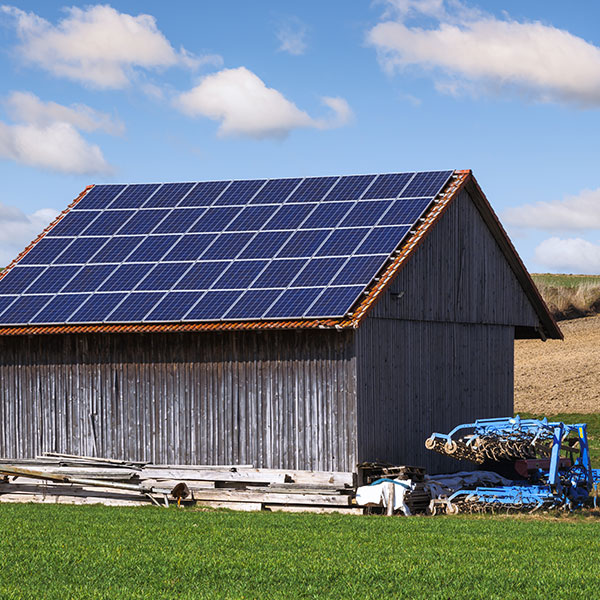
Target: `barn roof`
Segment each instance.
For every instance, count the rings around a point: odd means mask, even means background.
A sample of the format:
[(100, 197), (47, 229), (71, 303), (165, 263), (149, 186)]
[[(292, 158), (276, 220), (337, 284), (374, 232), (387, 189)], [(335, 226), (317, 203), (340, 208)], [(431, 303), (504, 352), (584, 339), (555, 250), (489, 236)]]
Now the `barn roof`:
[(430, 172), (285, 179), (89, 186), (48, 228), (10, 264), (0, 278), (0, 335), (16, 334), (103, 331), (107, 332), (301, 328), (355, 328), (463, 186), (468, 185), (478, 198), (480, 209), (540, 317), (542, 336), (560, 337), (560, 332), (515, 251), (469, 171), (434, 171)]

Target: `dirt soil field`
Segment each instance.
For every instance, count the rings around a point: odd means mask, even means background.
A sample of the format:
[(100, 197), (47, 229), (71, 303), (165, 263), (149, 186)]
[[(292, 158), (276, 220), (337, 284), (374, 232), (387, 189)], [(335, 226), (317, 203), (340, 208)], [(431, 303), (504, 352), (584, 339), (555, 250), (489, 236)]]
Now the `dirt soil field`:
[(600, 315), (596, 316), (566, 321), (561, 321), (559, 325), (564, 335), (564, 341), (550, 340), (543, 342), (536, 340), (515, 340), (515, 412), (526, 412), (538, 414), (577, 413), (600, 413)]

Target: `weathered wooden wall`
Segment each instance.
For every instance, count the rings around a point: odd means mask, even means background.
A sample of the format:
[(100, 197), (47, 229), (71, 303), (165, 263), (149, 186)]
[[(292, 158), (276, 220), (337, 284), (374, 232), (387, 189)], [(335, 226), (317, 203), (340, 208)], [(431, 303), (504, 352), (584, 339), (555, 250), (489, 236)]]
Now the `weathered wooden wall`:
[(0, 457), (31, 457), (45, 450), (167, 463), (216, 464), (252, 464), (262, 467), (352, 471), (356, 462), (355, 364), (353, 332), (312, 331), (308, 332), (259, 332), (176, 334), (50, 335), (0, 338)]
[(510, 266), (467, 192), (462, 191), (395, 279), (389, 290), (377, 303), (370, 315), (374, 317), (447, 322), (505, 324), (535, 327), (539, 325), (539, 319)]
[(456, 470), (458, 463), (424, 449), (424, 441), (434, 431), (447, 432), (458, 424), (481, 418), (511, 415), (513, 410), (513, 351), (515, 326), (537, 327), (539, 319), (497, 244), (467, 192), (463, 191), (448, 209), (357, 331), (358, 441), (360, 460), (382, 460), (400, 464), (408, 463), (426, 466), (430, 472)]
[(475, 419), (511, 415), (513, 408), (513, 363), (514, 329), (509, 326), (498, 326), (384, 319), (368, 319), (357, 333), (358, 360), (357, 364), (358, 412), (358, 444), (360, 461), (380, 460), (397, 464), (409, 464), (426, 467), (429, 473), (455, 471), (460, 466), (457, 462), (425, 449), (424, 441), (433, 431), (446, 433), (460, 423), (471, 422)]

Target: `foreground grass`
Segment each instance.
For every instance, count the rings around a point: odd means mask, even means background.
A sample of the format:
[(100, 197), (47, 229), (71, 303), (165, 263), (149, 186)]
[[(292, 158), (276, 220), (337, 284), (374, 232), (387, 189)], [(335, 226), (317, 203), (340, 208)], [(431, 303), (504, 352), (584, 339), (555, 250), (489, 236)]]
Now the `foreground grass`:
[(568, 424), (587, 423), (588, 440), (590, 451), (590, 455), (593, 468), (600, 469), (600, 414), (584, 414), (560, 413), (552, 415), (524, 413), (519, 413), (522, 418), (540, 418), (547, 417), (549, 421), (561, 421)]
[(597, 598), (600, 580), (595, 558), (600, 550), (600, 520), (593, 518), (532, 519), (499, 517), (474, 517), (398, 518), (256, 513), (206, 512), (148, 507), (127, 509), (96, 506), (0, 505), (0, 598), (421, 598), (436, 599), (459, 598)]

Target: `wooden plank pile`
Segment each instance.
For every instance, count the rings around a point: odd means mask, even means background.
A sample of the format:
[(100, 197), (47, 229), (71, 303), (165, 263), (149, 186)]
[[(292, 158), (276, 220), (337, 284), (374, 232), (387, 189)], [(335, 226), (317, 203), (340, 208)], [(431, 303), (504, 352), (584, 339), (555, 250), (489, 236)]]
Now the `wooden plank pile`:
[(193, 466), (185, 465), (161, 465), (49, 453), (31, 460), (0, 460), (0, 502), (41, 502), (85, 504), (92, 503), (127, 506), (136, 506), (151, 503), (167, 505), (171, 502), (237, 510), (265, 510), (276, 511), (362, 514), (363, 510), (354, 505), (355, 476), (348, 472), (303, 471), (254, 468), (250, 465)]
[(405, 503), (410, 510), (411, 514), (423, 514), (427, 512), (431, 499), (431, 495), (425, 488), (425, 469), (420, 467), (410, 466), (406, 465), (400, 466), (389, 465), (384, 463), (361, 463), (358, 467), (358, 477), (359, 485), (368, 485), (380, 479), (385, 479), (410, 480), (414, 486), (413, 490), (406, 492), (404, 499)]

